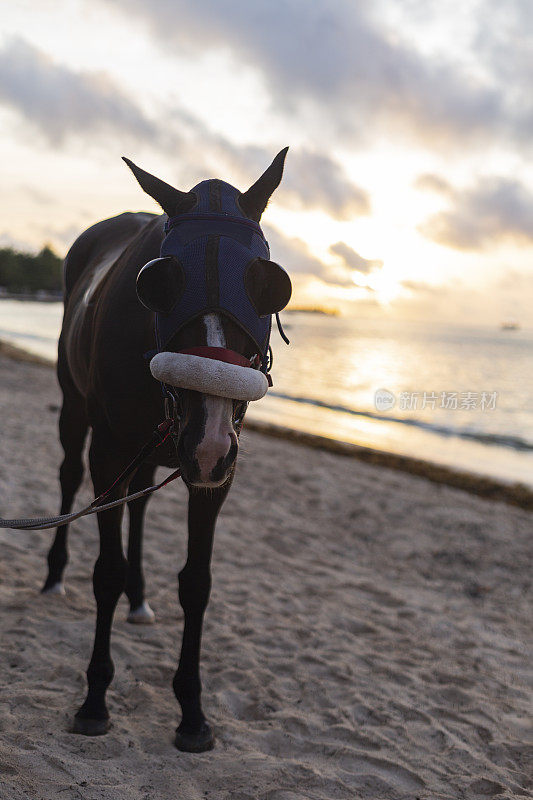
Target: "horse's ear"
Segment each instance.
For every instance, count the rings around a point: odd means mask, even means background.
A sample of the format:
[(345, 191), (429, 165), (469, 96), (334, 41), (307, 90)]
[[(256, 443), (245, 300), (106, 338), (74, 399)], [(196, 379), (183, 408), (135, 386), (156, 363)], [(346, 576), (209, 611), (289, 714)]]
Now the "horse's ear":
[(154, 259), (146, 264), (139, 272), (136, 285), (137, 294), (142, 304), (152, 311), (168, 314), (182, 296), (185, 286), (185, 275), (182, 265), (175, 256), (171, 255)]
[(132, 171), (142, 189), (154, 199), (168, 216), (172, 216), (190, 210), (196, 201), (195, 195), (191, 192), (183, 192), (173, 187), (135, 165), (129, 158), (122, 157), (123, 160)]
[(288, 274), (281, 266), (274, 262), (257, 257), (248, 267), (245, 274), (245, 287), (249, 297), (257, 313), (261, 318), (281, 311), (289, 302), (292, 292), (292, 285)]
[(240, 195), (239, 202), (241, 208), (248, 217), (259, 223), (262, 214), (264, 211), (271, 196), (280, 183), (283, 173), (284, 164), (286, 155), (289, 148), (287, 147), (278, 153), (271, 164), (259, 179), (245, 192)]

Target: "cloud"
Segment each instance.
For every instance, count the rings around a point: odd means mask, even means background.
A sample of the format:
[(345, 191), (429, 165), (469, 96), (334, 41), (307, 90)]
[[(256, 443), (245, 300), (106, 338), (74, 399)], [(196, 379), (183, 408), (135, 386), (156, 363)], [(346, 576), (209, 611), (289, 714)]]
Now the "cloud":
[[(182, 179), (200, 173), (210, 165), (218, 173), (222, 159), (247, 183), (253, 183), (274, 157), (276, 149), (254, 146), (239, 146), (214, 132), (198, 118), (178, 107), (159, 116), (165, 123), (151, 121), (135, 103), (103, 73), (77, 72), (55, 61), (19, 37), (8, 41), (0, 52), (0, 102), (16, 110), (54, 146), (60, 146), (69, 135), (94, 138), (94, 134), (116, 132), (156, 146), (162, 151), (174, 154), (179, 150), (183, 167), (180, 171)], [(283, 183), (276, 196), (279, 201), (301, 208), (318, 208), (340, 219), (348, 219), (370, 212), (370, 200), (367, 192), (350, 181), (337, 161), (325, 154), (305, 149), (291, 150)]]
[(518, 289), (520, 293), (527, 286), (530, 290), (533, 288), (533, 283), (531, 280), (531, 274), (512, 268), (507, 268), (504, 273), (499, 279), (496, 284), (499, 290), (514, 290)]
[(42, 186), (33, 186), (29, 184), (23, 184), (17, 187), (25, 197), (37, 205), (50, 205), (57, 201), (51, 192), (43, 190)]
[(305, 242), (298, 238), (285, 237), (276, 227), (266, 224), (262, 226), (266, 237), (269, 243), (271, 252), (271, 258), (285, 267), (291, 276), (297, 273), (316, 276), (326, 283), (333, 285), (353, 288), (355, 284), (349, 276), (327, 265), (311, 254)]
[(452, 207), (429, 217), (418, 229), (423, 235), (439, 244), (459, 250), (481, 251), (492, 245), (507, 241), (511, 241), (520, 245), (531, 245), (533, 241), (533, 194), (516, 180), (498, 177), (480, 179), (477, 184), (468, 189), (460, 190), (455, 189), (450, 192)]
[[(500, 85), (492, 71), (483, 80), (452, 61), (421, 54), (380, 25), (378, 14), (373, 20), (371, 5), (344, 0), (316, 0), (303, 6), (301, 0), (258, 0), (252, 3), (241, 0), (195, 0), (194, 4), (182, 0), (113, 0), (124, 11), (142, 16), (150, 26), (157, 39), (171, 50), (195, 55), (202, 51), (217, 49), (229, 51), (242, 62), (260, 71), (276, 102), (277, 109), (293, 116), (306, 102), (314, 105), (319, 130), (323, 121), (341, 131), (353, 142), (354, 133), (361, 138), (375, 134), (377, 124), (390, 133), (390, 122), (433, 145), (436, 136), (463, 145), (468, 137), (485, 138), (509, 135), (527, 142), (533, 127), (533, 107), (528, 94), (519, 105)], [(513, 54), (514, 41), (509, 38), (503, 43), (508, 56)]]
[(414, 294), (430, 294), (428, 295), (442, 294), (444, 290), (442, 286), (435, 285), (420, 281), (404, 280), (400, 282), (402, 286)]
[(418, 176), (413, 185), (417, 189), (421, 191), (429, 191), (444, 195), (450, 194), (453, 191), (451, 186), (448, 181), (441, 176), (435, 174), (428, 173)]
[(363, 274), (367, 274), (383, 266), (383, 260), (370, 260), (366, 259), (361, 256), (344, 242), (340, 241), (335, 244), (330, 246), (330, 252), (339, 257), (342, 261), (345, 267)]
[(80, 134), (87, 136), (104, 129), (123, 132), (139, 139), (149, 139), (155, 135), (155, 128), (142, 112), (112, 81), (105, 73), (91, 72), (77, 72), (55, 62), (50, 57), (17, 36), (8, 40), (0, 51), (0, 102), (18, 112), (38, 129), (53, 146), (60, 146), (68, 134)]
[(512, 92), (516, 101), (525, 101), (530, 108), (529, 84), (531, 73), (531, 50), (533, 43), (533, 10), (530, 0), (506, 0), (505, 5), (498, 0), (484, 0), (484, 13), (478, 15), (476, 35), (472, 45), (477, 55), (486, 65), (496, 80)]
[(395, 313), (408, 318), (426, 320), (431, 323), (449, 321), (462, 324), (476, 322), (480, 324), (491, 325), (499, 328), (501, 322), (508, 319), (515, 320), (525, 325), (529, 322), (533, 300), (533, 283), (529, 272), (514, 269), (509, 271), (502, 265), (502, 275), (494, 274), (481, 285), (472, 284), (458, 279), (442, 284), (430, 284), (423, 281), (402, 280), (402, 286), (410, 290), (395, 298), (392, 303)]
[(275, 261), (280, 263), (291, 274), (297, 272), (315, 275), (322, 278), (326, 276), (327, 270), (326, 266), (309, 252), (307, 245), (300, 239), (295, 237), (291, 238), (284, 235), (276, 228), (265, 223), (262, 227), (269, 244), (271, 252), (271, 258)]
[(349, 181), (338, 163), (327, 155), (303, 149), (287, 155), (287, 168), (281, 188), (282, 195), (304, 208), (320, 208), (327, 211), (336, 218), (345, 220), (356, 216), (369, 214), (371, 209), (370, 196), (365, 190)]
[[(354, 271), (365, 274), (374, 269), (381, 267), (383, 262), (379, 261), (369, 261), (363, 258), (342, 242), (337, 243), (339, 247), (356, 266), (349, 266), (343, 259), (343, 265), (340, 269), (333, 265), (326, 264), (316, 257), (312, 255), (304, 241), (298, 238), (285, 236), (276, 227), (266, 224), (262, 227), (269, 243), (271, 252), (271, 258), (286, 268), (290, 275), (300, 274), (311, 275), (332, 286), (354, 289), (359, 288), (371, 294), (374, 290), (370, 287), (354, 282)], [(333, 252), (337, 245), (329, 249)]]
[[(275, 195), (276, 200), (287, 205), (304, 209), (319, 209), (338, 219), (345, 220), (370, 213), (371, 205), (369, 192), (350, 181), (338, 161), (326, 154), (306, 148), (290, 148), (286, 159), (283, 180)], [(219, 172), (221, 162), (225, 162), (242, 182), (241, 188), (245, 190), (261, 175), (276, 154), (276, 149), (253, 145), (239, 145), (212, 131), (202, 121), (190, 118), (182, 124), (182, 128), (187, 127), (196, 138), (196, 147), (204, 150), (207, 163)]]
[(2, 231), (0, 234), (0, 248), (11, 248), (19, 252), (32, 253), (37, 253), (40, 248), (35, 243), (31, 243), (27, 240), (18, 238), (7, 231)]

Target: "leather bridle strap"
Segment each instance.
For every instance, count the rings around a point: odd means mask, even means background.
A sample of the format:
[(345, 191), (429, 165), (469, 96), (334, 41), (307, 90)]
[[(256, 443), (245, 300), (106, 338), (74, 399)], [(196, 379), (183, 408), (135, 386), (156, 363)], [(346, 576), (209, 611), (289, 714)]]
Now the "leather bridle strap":
[(165, 224), (165, 233), (167, 233), (173, 228), (180, 224), (188, 222), (198, 223), (199, 222), (222, 222), (246, 227), (252, 230), (264, 239), (264, 234), (259, 224), (249, 218), (230, 215), (226, 213), (207, 212), (201, 213), (197, 212), (177, 215), (168, 218)]
[(12, 528), (20, 530), (42, 530), (65, 525), (83, 516), (101, 512), (148, 495), (158, 490), (180, 476), (182, 472), (179, 468), (158, 484), (144, 489), (116, 500), (105, 502), (116, 485), (124, 481), (133, 474), (136, 470), (156, 448), (163, 444), (174, 431), (174, 421), (166, 418), (154, 431), (150, 439), (106, 491), (101, 494), (87, 506), (79, 511), (53, 517), (10, 519), (0, 518), (0, 528)]
[(255, 368), (257, 367), (256, 357), (249, 359), (235, 351), (226, 348), (206, 346), (200, 346), (178, 351), (181, 354), (198, 356), (244, 367)]

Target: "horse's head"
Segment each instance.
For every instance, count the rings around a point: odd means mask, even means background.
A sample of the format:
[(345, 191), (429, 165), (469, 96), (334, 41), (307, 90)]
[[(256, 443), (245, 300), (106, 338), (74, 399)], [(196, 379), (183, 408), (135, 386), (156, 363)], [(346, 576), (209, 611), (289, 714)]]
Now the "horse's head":
[(286, 306), (291, 294), (290, 278), (280, 266), (269, 260), (269, 249), (259, 224), (264, 209), (282, 177), (287, 148), (280, 152), (258, 181), (244, 194), (221, 180), (205, 180), (186, 193), (177, 190), (125, 159), (143, 189), (157, 201), (168, 216), (159, 258), (152, 260), (140, 270), (137, 280), (137, 290), (140, 301), (155, 313), (156, 338), (159, 351), (150, 364), (152, 374), (177, 401), (180, 420), (178, 454), (183, 476), (189, 485), (200, 487), (221, 486), (232, 474), (238, 450), (238, 436), (248, 402), (263, 397), (268, 387), (268, 350), (272, 315)]

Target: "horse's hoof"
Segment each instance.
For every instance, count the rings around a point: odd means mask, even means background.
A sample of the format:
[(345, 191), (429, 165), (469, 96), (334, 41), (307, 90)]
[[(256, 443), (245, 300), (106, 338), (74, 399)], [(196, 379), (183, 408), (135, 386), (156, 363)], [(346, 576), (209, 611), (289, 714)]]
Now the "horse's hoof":
[(205, 752), (213, 749), (214, 745), (214, 737), (210, 727), (206, 722), (198, 734), (182, 732), (178, 729), (176, 733), (175, 741), (175, 745), (177, 749), (184, 752), (197, 753)]
[(106, 734), (111, 727), (111, 723), (110, 719), (91, 719), (81, 718), (76, 716), (71, 730), (72, 733), (88, 736), (100, 736)]
[(129, 611), (127, 618), (127, 622), (135, 624), (153, 624), (155, 621), (155, 615), (148, 602), (145, 601), (138, 607)]
[(63, 582), (59, 581), (50, 585), (45, 584), (45, 585), (41, 591), (41, 594), (48, 595), (65, 595), (66, 593), (65, 588)]

